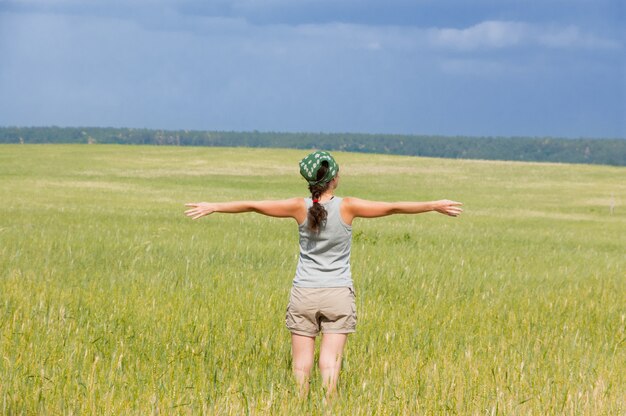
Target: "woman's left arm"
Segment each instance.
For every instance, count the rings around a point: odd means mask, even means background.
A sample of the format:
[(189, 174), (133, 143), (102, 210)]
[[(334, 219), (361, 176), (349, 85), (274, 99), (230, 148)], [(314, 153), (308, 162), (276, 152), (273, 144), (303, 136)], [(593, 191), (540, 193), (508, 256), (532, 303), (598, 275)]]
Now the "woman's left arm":
[(252, 201), (239, 201), (214, 203), (208, 202), (188, 203), (184, 206), (191, 208), (184, 212), (189, 217), (195, 220), (204, 216), (209, 215), (215, 212), (230, 213), (235, 213), (254, 212), (272, 217), (287, 218), (291, 217), (295, 219), (299, 222), (303, 221), (303, 217), (306, 217), (306, 207), (303, 198), (290, 198), (292, 199), (280, 200)]

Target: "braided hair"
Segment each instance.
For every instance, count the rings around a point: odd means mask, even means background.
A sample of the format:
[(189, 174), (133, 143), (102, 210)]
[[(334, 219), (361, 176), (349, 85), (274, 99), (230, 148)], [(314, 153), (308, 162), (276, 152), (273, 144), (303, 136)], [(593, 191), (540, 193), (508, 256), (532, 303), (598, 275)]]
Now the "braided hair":
[[(308, 225), (310, 230), (315, 233), (319, 233), (326, 222), (327, 216), (327, 212), (323, 205), (318, 202), (322, 195), (330, 188), (330, 182), (322, 183), (324, 182), (319, 182), (314, 185), (309, 185), (309, 189), (311, 193), (313, 201), (313, 205), (308, 209)], [(323, 161), (317, 173), (317, 180), (320, 181), (326, 174), (328, 170), (328, 162)]]

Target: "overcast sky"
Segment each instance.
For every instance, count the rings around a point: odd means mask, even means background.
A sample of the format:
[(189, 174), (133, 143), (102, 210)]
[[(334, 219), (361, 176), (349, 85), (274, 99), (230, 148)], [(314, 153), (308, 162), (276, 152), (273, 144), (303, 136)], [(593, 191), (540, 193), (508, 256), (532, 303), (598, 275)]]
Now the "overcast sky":
[(0, 0), (0, 126), (101, 126), (179, 129), (386, 133), (497, 136), (626, 137), (626, 6), (623, 0), (143, 0)]

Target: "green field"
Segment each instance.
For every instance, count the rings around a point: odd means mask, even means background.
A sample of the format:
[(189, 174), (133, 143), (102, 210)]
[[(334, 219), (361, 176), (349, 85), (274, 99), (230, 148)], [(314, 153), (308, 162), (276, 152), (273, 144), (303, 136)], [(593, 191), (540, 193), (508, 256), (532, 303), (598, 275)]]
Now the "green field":
[(314, 377), (309, 399), (298, 400), (291, 376), (289, 332), (284, 328), (284, 313), (298, 253), (296, 223), (252, 214), (218, 214), (193, 222), (183, 215), (185, 201), (286, 198), (306, 194), (305, 182), (299, 177), (297, 163), (307, 152), (287, 150), (113, 146), (109, 145), (1, 145), (0, 156), (0, 414), (337, 414), (618, 415), (626, 412), (626, 167), (471, 161), (334, 153), (343, 173), (338, 194), (383, 200), (423, 200), (447, 198), (465, 202), (465, 214), (455, 219), (433, 213), (355, 221), (352, 259), (359, 318), (358, 332), (348, 339), (338, 398), (325, 405), (318, 377)]

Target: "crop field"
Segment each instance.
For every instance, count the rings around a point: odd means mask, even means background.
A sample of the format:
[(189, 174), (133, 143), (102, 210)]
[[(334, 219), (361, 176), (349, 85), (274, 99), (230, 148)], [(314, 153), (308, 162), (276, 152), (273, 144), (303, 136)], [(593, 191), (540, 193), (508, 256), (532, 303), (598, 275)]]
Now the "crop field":
[(183, 215), (185, 202), (288, 198), (308, 194), (296, 163), (308, 152), (289, 150), (88, 145), (1, 145), (0, 158), (0, 414), (93, 415), (180, 415), (296, 415), (300, 414), (375, 415), (461, 414), (466, 415), (626, 415), (626, 167), (450, 160), (334, 152), (343, 173), (337, 195), (380, 200), (426, 200), (447, 198), (464, 202), (465, 213), (457, 219), (433, 213), (354, 221), (352, 260), (359, 322), (357, 332), (348, 338), (337, 397), (326, 403), (316, 369), (308, 399), (298, 399), (291, 373), (289, 333), (284, 326), (285, 309), (298, 255), (296, 222), (252, 214), (216, 214), (193, 222)]

